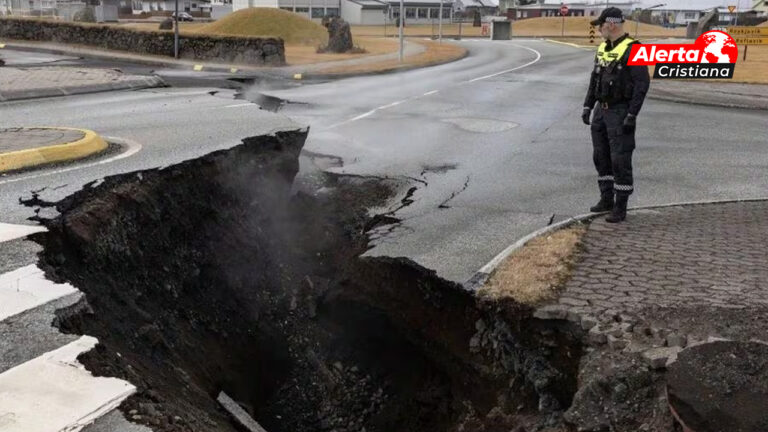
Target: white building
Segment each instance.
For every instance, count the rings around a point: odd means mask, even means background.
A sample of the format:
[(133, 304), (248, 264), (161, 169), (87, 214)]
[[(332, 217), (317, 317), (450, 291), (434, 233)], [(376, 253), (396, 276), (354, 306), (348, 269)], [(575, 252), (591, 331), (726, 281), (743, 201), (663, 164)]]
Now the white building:
[[(324, 16), (340, 16), (350, 23), (356, 25), (381, 25), (385, 23), (395, 23), (399, 16), (399, 0), (233, 0), (233, 11), (251, 7), (271, 7), (293, 12), (318, 21)], [(446, 21), (451, 19), (453, 15), (452, 8), (453, 0), (408, 0), (404, 1), (406, 24), (430, 23), (438, 18), (441, 1), (443, 5), (443, 17)]]
[(378, 0), (342, 0), (340, 3), (340, 15), (348, 22), (361, 25), (382, 25), (389, 22), (390, 9), (389, 4)]
[[(125, 8), (130, 7), (133, 14), (151, 13), (164, 13), (175, 11), (175, 0), (122, 0), (121, 5)], [(179, 10), (185, 12), (197, 14), (210, 14), (212, 7), (211, 1), (207, 0), (179, 0)]]
[(651, 0), (640, 0), (637, 5), (637, 9), (642, 9), (647, 8), (659, 3), (664, 3), (664, 6), (652, 9), (649, 12), (653, 23), (662, 25), (685, 26), (690, 22), (697, 22), (708, 12), (716, 8), (729, 14), (727, 7), (730, 4), (736, 4), (736, 0), (666, 0), (658, 2)]

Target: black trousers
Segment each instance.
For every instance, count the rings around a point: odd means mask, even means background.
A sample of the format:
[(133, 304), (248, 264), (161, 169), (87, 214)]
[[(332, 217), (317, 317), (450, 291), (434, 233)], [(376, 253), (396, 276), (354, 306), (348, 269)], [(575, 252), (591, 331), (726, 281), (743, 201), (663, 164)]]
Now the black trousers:
[(626, 105), (615, 105), (604, 109), (598, 102), (591, 123), (591, 132), (593, 147), (593, 160), (598, 173), (598, 184), (602, 195), (615, 194), (629, 196), (633, 191), (632, 155), (635, 148), (635, 130), (625, 131), (623, 127), (623, 122), (628, 112)]

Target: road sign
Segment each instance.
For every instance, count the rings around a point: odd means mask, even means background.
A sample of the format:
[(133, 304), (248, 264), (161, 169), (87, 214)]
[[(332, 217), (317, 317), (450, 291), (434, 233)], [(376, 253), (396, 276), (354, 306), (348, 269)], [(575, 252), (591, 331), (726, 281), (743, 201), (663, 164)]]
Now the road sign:
[(728, 8), (729, 12), (732, 13), (736, 10), (736, 6), (732, 5), (729, 5)]
[(768, 27), (755, 27), (739, 26), (737, 27), (727, 27), (727, 33), (732, 36), (768, 36)]
[(734, 37), (734, 41), (735, 41), (737, 45), (768, 45), (768, 37), (762, 37), (759, 36), (755, 37)]
[(562, 16), (564, 16), (568, 14), (569, 9), (566, 5), (562, 5), (560, 9), (560, 12)]

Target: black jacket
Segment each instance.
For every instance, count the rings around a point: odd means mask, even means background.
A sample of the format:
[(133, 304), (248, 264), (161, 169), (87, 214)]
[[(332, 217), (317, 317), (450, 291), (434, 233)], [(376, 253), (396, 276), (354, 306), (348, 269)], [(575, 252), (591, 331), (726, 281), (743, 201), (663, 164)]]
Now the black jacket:
[[(621, 72), (627, 75), (622, 79), (631, 86), (631, 97), (627, 100), (621, 101), (629, 104), (628, 113), (635, 115), (639, 113), (650, 85), (650, 78), (647, 66), (626, 66), (627, 64), (632, 45), (640, 43), (636, 41), (630, 44), (630, 48), (626, 53), (619, 61), (625, 66)], [(597, 67), (593, 67), (590, 79), (589, 88), (583, 106), (592, 109), (597, 101), (599, 96), (598, 91), (602, 73), (597, 71)], [(606, 48), (609, 52), (619, 43), (629, 36), (625, 34), (612, 43), (611, 41), (606, 41)]]

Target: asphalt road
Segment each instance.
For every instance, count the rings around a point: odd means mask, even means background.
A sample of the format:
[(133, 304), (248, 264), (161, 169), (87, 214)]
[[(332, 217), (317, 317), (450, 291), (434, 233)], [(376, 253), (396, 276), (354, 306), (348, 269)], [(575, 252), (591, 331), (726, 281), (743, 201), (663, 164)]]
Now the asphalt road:
[[(334, 171), (366, 175), (410, 177), (418, 187), (413, 203), (395, 214), (403, 221), (395, 230), (384, 230), (369, 254), (407, 256), (452, 280), (462, 282), (512, 242), (554, 220), (588, 212), (598, 195), (588, 127), (582, 124), (580, 118), (592, 57), (583, 49), (541, 41), (490, 42), (477, 40), (465, 42), (473, 54), (467, 59), (444, 66), (395, 75), (359, 78), (268, 93), (274, 96), (305, 104), (290, 104), (281, 112), (312, 127), (306, 150), (337, 155), (344, 159), (344, 166)], [(768, 185), (765, 112), (713, 108), (647, 100), (639, 117), (635, 166), (636, 192), (629, 205), (636, 206), (689, 201), (765, 197)]]
[[(463, 41), (472, 54), (466, 59), (446, 65), (403, 73), (306, 84), (276, 91), (273, 84), (253, 86), (246, 96), (254, 100), (259, 92), (302, 104), (288, 104), (276, 115), (235, 99), (233, 91), (199, 87), (146, 90), (0, 104), (0, 117), (4, 126), (62, 125), (88, 128), (141, 145), (140, 151), (123, 159), (60, 173), (47, 170), (0, 178), (0, 222), (24, 223), (31, 211), (16, 204), (18, 197), (47, 186), (46, 199), (62, 198), (86, 182), (112, 174), (168, 164), (238, 143), (242, 138), (281, 128), (311, 126), (306, 150), (343, 157), (344, 165), (331, 171), (409, 179), (417, 188), (413, 203), (397, 212), (401, 224), (377, 234), (370, 254), (409, 257), (450, 279), (463, 282), (492, 257), (518, 238), (555, 220), (585, 212), (597, 199), (596, 175), (592, 163), (588, 128), (581, 123), (580, 115), (592, 54), (582, 49), (536, 40), (497, 41)], [(638, 147), (635, 154), (636, 191), (630, 205), (645, 205), (698, 200), (763, 197), (767, 188), (764, 113), (693, 106), (648, 100), (638, 120)], [(187, 74), (168, 74), (186, 80)]]

